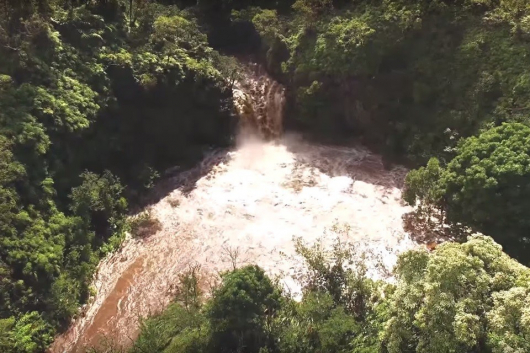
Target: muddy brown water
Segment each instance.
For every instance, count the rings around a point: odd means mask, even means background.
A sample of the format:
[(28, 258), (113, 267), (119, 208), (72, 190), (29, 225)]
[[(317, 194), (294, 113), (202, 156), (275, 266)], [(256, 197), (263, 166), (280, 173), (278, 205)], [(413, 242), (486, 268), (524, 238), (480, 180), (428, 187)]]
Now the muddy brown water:
[(98, 310), (96, 315), (86, 331), (71, 351), (81, 353), (85, 351), (87, 347), (96, 347), (106, 338), (110, 338), (115, 334), (114, 329), (113, 320), (119, 313), (125, 303), (128, 299), (128, 293), (131, 286), (137, 276), (141, 271), (143, 266), (143, 258), (138, 258), (123, 272), (109, 295)]
[[(313, 144), (295, 136), (279, 137), (283, 110), (283, 88), (268, 78), (250, 72), (245, 83), (240, 85), (235, 94), (240, 114), (246, 114), (247, 126), (268, 125), (256, 130), (263, 135), (243, 134), (234, 150), (214, 152), (192, 171), (185, 172), (165, 181), (166, 186), (174, 184), (175, 188), (150, 208), (152, 215), (161, 222), (161, 229), (147, 239), (127, 239), (120, 250), (102, 261), (94, 280), (96, 295), (65, 333), (57, 337), (51, 348), (52, 353), (81, 352), (106, 340), (117, 346), (129, 346), (138, 333), (139, 319), (163, 310), (174, 297), (174, 289), (182, 272), (190, 266), (200, 264), (202, 273), (212, 276), (233, 266), (234, 258), (237, 265), (252, 263), (260, 265), (270, 275), (279, 277), (283, 286), (295, 294), (300, 288), (295, 279), (303, 269), (301, 258), (296, 254), (293, 238), (300, 237), (309, 244), (318, 242), (330, 249), (336, 241), (349, 242), (371, 255), (367, 260), (373, 277), (384, 276), (376, 268), (391, 269), (400, 253), (417, 245), (403, 228), (402, 216), (411, 210), (401, 201), (401, 186), (406, 172), (405, 168), (385, 169), (380, 157), (361, 147), (344, 147)], [(277, 138), (267, 142), (267, 134)]]
[[(186, 192), (177, 188), (151, 207), (151, 212), (162, 224), (161, 230), (145, 240), (128, 239), (120, 250), (102, 262), (95, 280), (97, 294), (84, 315), (74, 322), (69, 330), (57, 339), (52, 348), (52, 352), (82, 352), (85, 345), (95, 344), (107, 337), (112, 337), (112, 343), (128, 346), (137, 333), (138, 318), (155, 313), (167, 306), (173, 297), (174, 286), (178, 283), (178, 275), (191, 265), (200, 264), (203, 272), (213, 274), (232, 267), (231, 254), (237, 253), (237, 264), (255, 263), (263, 267), (269, 274), (281, 276), (285, 287), (296, 291), (296, 284), (293, 279), (300, 270), (300, 259), (295, 252), (293, 237), (301, 237), (308, 243), (322, 241), (324, 246), (331, 247), (336, 239), (352, 243), (374, 252), (388, 269), (393, 266), (399, 253), (416, 245), (403, 229), (402, 216), (411, 210), (402, 203), (400, 186), (407, 170), (400, 168), (385, 170), (379, 157), (360, 147), (343, 148), (311, 144), (301, 140), (285, 139), (277, 142), (246, 141), (233, 151), (218, 152), (206, 158), (215, 161), (213, 166), (208, 165), (208, 171), (194, 183), (194, 188)], [(334, 231), (336, 225), (348, 225), (348, 231)]]

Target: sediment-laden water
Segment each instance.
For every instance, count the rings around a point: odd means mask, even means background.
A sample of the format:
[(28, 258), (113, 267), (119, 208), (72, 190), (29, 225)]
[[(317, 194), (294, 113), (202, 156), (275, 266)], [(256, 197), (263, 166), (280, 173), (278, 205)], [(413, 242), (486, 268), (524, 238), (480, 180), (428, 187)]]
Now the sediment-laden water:
[(97, 295), (84, 311), (84, 316), (75, 321), (67, 332), (56, 340), (51, 352), (84, 352), (84, 347), (99, 344), (106, 338), (113, 344), (128, 345), (138, 332), (138, 319), (161, 310), (172, 300), (179, 275), (190, 266), (200, 263), (205, 288), (216, 274), (237, 264), (256, 263), (272, 275), (280, 275), (284, 286), (295, 292), (297, 288), (292, 278), (300, 269), (300, 260), (295, 253), (293, 237), (301, 237), (307, 244), (319, 241), (330, 248), (337, 239), (354, 243), (371, 254), (372, 276), (385, 276), (376, 270), (376, 262), (381, 262), (388, 270), (395, 264), (397, 254), (416, 245), (403, 230), (402, 215), (410, 210), (401, 201), (401, 184), (406, 171), (403, 167), (385, 171), (380, 157), (361, 147), (341, 147), (312, 144), (294, 136), (282, 136), (281, 123), (285, 89), (255, 68), (248, 72), (246, 81), (235, 86), (235, 97), (243, 127), (237, 146), (230, 150), (212, 152), (198, 167), (164, 181), (165, 186), (174, 184), (174, 189), (150, 207), (151, 214), (161, 222), (161, 230), (146, 239), (128, 239), (121, 250), (101, 262), (95, 281)]

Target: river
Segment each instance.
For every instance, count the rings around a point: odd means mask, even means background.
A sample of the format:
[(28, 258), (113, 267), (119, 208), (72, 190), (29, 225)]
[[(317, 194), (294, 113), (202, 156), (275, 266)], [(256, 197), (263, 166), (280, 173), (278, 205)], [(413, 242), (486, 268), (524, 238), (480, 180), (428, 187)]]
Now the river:
[[(296, 294), (297, 286), (293, 279), (301, 269), (300, 257), (296, 256), (293, 239), (300, 236), (306, 243), (320, 242), (330, 248), (337, 239), (354, 244), (368, 253), (373, 276), (385, 277), (384, 271), (375, 270), (380, 262), (388, 271), (394, 265), (398, 254), (416, 245), (404, 230), (402, 216), (411, 209), (401, 201), (401, 187), (406, 171), (402, 166), (386, 171), (380, 157), (361, 147), (342, 147), (310, 143), (295, 135), (282, 135), (280, 130), (283, 99), (283, 88), (262, 74), (249, 80), (250, 84), (238, 86), (235, 95), (240, 98), (239, 112), (248, 122), (234, 149), (211, 152), (196, 168), (164, 180), (164, 196), (149, 207), (152, 216), (160, 221), (161, 229), (146, 239), (129, 238), (120, 250), (102, 261), (94, 282), (97, 293), (80, 318), (75, 321), (67, 332), (56, 339), (50, 352), (84, 352), (87, 346), (99, 345), (106, 340), (114, 345), (129, 345), (138, 332), (139, 318), (158, 312), (170, 303), (180, 274), (190, 266), (200, 264), (205, 289), (214, 281), (219, 271), (230, 269), (235, 261), (237, 265), (252, 263), (260, 265), (270, 274), (279, 276), (284, 287)], [(246, 133), (253, 129), (260, 133)]]

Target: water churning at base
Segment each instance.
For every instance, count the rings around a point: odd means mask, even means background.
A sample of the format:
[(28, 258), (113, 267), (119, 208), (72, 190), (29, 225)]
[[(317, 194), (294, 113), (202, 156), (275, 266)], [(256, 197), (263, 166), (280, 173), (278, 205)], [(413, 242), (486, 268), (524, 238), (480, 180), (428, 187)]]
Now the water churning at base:
[(121, 250), (102, 261), (94, 282), (98, 292), (81, 317), (54, 344), (52, 352), (84, 351), (85, 346), (98, 344), (107, 336), (114, 343), (128, 345), (137, 333), (139, 318), (161, 311), (173, 298), (180, 274), (191, 265), (200, 264), (205, 287), (217, 273), (232, 267), (235, 253), (238, 265), (256, 263), (270, 274), (280, 276), (285, 287), (296, 292), (294, 277), (302, 270), (299, 258), (296, 254), (293, 238), (300, 237), (307, 243), (321, 242), (324, 247), (331, 247), (337, 239), (355, 244), (372, 255), (374, 270), (380, 259), (387, 269), (394, 265), (397, 254), (414, 246), (402, 225), (402, 215), (410, 210), (401, 201), (401, 183), (406, 172), (404, 168), (385, 170), (380, 157), (361, 147), (342, 147), (314, 144), (293, 136), (282, 136), (281, 127), (285, 89), (257, 70), (243, 83), (237, 85), (234, 95), (241, 115), (243, 137), (236, 148), (213, 152), (194, 168), (164, 182), (175, 187), (149, 208), (151, 214), (161, 222), (161, 230), (147, 239), (128, 238)]

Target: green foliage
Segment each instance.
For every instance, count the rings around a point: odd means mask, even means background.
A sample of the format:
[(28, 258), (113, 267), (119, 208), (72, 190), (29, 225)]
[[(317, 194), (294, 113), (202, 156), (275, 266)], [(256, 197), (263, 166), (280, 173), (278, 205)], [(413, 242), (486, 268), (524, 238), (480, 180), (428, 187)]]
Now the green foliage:
[[(149, 319), (143, 322), (142, 327), (142, 333), (130, 351), (136, 353), (159, 352), (169, 352), (173, 353), (182, 352), (201, 352), (197, 347), (205, 347), (205, 330), (200, 329), (205, 325), (205, 319), (203, 314), (197, 311), (191, 311), (187, 310), (182, 306), (174, 303), (160, 315)], [(193, 348), (194, 344), (197, 348)]]
[(292, 6), (294, 10), (299, 12), (308, 17), (309, 20), (314, 20), (318, 16), (331, 9), (332, 5), (332, 0), (296, 0)]
[(299, 305), (294, 305), (292, 311), (285, 312), (284, 316), (288, 323), (280, 331), (279, 345), (282, 352), (315, 352), (319, 351), (332, 352), (350, 352), (349, 344), (355, 336), (360, 330), (360, 324), (351, 316), (347, 314), (342, 306), (336, 307), (332, 297), (329, 293), (310, 292)]
[(53, 338), (51, 327), (45, 322), (37, 312), (32, 312), (24, 315), (18, 320), (14, 327), (14, 333), (13, 335), (15, 343), (14, 348), (16, 352), (27, 353), (31, 353), (44, 350), (52, 340)]
[[(513, 123), (503, 125), (489, 130), (476, 137), (470, 137), (457, 147), (456, 156), (449, 162), (441, 179), (441, 183), (445, 192), (449, 219), (464, 222), (478, 230), (490, 234), (503, 243), (504, 238), (513, 237), (517, 248), (526, 242), (525, 238), (530, 232), (530, 221), (527, 216), (530, 212), (530, 128), (521, 124)], [(526, 249), (521, 249), (522, 253), (526, 252)]]
[(530, 315), (530, 291), (527, 287), (517, 287), (501, 292), (493, 294), (493, 307), (487, 315), (487, 319), (489, 324), (488, 341), (493, 353), (498, 353), (513, 350), (528, 351), (530, 348), (530, 332), (528, 332)]
[(207, 316), (211, 324), (212, 336), (212, 343), (216, 350), (222, 352), (238, 351), (244, 347), (247, 352), (256, 352), (267, 343), (267, 336), (265, 330), (265, 326), (268, 316), (272, 315), (279, 307), (279, 294), (262, 269), (256, 266), (249, 266), (227, 273), (222, 277), (223, 285), (215, 291), (207, 309)]
[(176, 353), (193, 352), (199, 353), (207, 351), (209, 331), (207, 325), (206, 317), (201, 309), (203, 300), (202, 293), (199, 287), (200, 276), (198, 267), (192, 267), (180, 276), (180, 282), (177, 288), (176, 302), (173, 304), (160, 315), (147, 319), (143, 321), (141, 334), (131, 350), (131, 353), (166, 352)]
[[(523, 331), (513, 331), (512, 323), (526, 319), (521, 306), (524, 297), (528, 290), (529, 270), (508, 257), (491, 238), (480, 236), (473, 236), (464, 244), (449, 243), (441, 245), (432, 256), (423, 251), (412, 251), (400, 257), (396, 270), (398, 281), (397, 287), (390, 301), (391, 317), (387, 323), (384, 334), (384, 345), (389, 352), (402, 352), (406, 351), (425, 352), (522, 351), (527, 347), (528, 342)], [(500, 299), (518, 295), (519, 299), (510, 304)], [(509, 325), (505, 320), (507, 311), (513, 314)]]
[[(140, 336), (133, 349), (134, 353), (152, 351), (177, 353), (196, 352), (305, 352), (378, 352), (378, 333), (383, 327), (386, 309), (379, 292), (383, 286), (364, 277), (365, 270), (352, 268), (358, 264), (352, 248), (346, 252), (347, 245), (339, 244), (330, 254), (318, 246), (309, 247), (299, 242), (299, 254), (303, 257), (310, 269), (307, 274), (299, 279), (304, 293), (301, 302), (294, 301), (286, 292), (282, 294), (258, 266), (248, 266), (225, 273), (221, 277), (222, 283), (214, 290), (210, 299), (203, 305), (202, 295), (198, 291), (198, 267), (191, 268), (181, 279), (178, 287), (176, 301), (161, 315), (148, 319), (143, 326)], [(333, 278), (342, 278), (343, 292), (353, 294), (347, 297), (342, 296), (336, 300), (326, 285), (318, 285), (328, 280), (337, 283)], [(367, 298), (367, 305), (354, 307), (351, 303), (360, 301), (353, 293), (359, 291)], [(342, 265), (333, 264), (338, 258)]]
[[(181, 302), (173, 304), (161, 315), (147, 320), (133, 352), (155, 351), (176, 353), (229, 351), (294, 353), (343, 352), (367, 353), (388, 352), (523, 352), (528, 350), (528, 309), (530, 289), (530, 270), (504, 254), (501, 247), (489, 237), (474, 235), (464, 244), (448, 243), (441, 245), (432, 253), (422, 250), (412, 250), (400, 255), (395, 271), (396, 285), (373, 282), (364, 275), (359, 275), (359, 281), (343, 282), (342, 292), (354, 292), (359, 290), (360, 281), (372, 284), (363, 291), (371, 304), (363, 307), (363, 314), (351, 310), (340, 297), (337, 301), (334, 287), (314, 283), (335, 282), (335, 278), (343, 278), (345, 271), (364, 272), (354, 268), (362, 263), (351, 248), (346, 256), (344, 250), (351, 247), (344, 243), (329, 252), (319, 246), (307, 247), (299, 244), (300, 253), (308, 266), (302, 281), (303, 297), (296, 301), (283, 292), (282, 298), (274, 296), (274, 310), (263, 310), (264, 299), (276, 292), (261, 269), (250, 266), (224, 274), (222, 283), (205, 305), (186, 307)], [(136, 349), (147, 342), (160, 342), (142, 350)], [(232, 347), (234, 337), (239, 337), (238, 345)], [(223, 339), (219, 342), (218, 331), (223, 331)], [(264, 330), (269, 337), (262, 340)], [(337, 266), (337, 260), (347, 267)]]
[[(528, 252), (529, 168), (530, 54), (530, 5), (524, 0), (412, 1), (408, 0), (356, 1), (338, 0), (256, 1), (175, 1), (190, 8), (186, 10), (154, 1), (88, 0), (2, 1), (0, 15), (0, 351), (42, 352), (58, 329), (62, 329), (90, 294), (89, 283), (100, 256), (117, 247), (127, 225), (137, 234), (160, 227), (156, 221), (144, 215), (125, 223), (127, 203), (139, 201), (166, 167), (189, 165), (201, 157), (205, 146), (230, 144), (233, 128), (231, 90), (240, 70), (237, 60), (219, 54), (209, 44), (252, 40), (261, 43), (236, 43), (235, 48), (258, 48), (268, 70), (288, 86), (289, 118), (315, 134), (337, 137), (357, 135), (392, 157), (403, 157), (426, 166), (408, 174), (404, 197), (428, 220), (439, 215), (455, 226), (468, 226), (489, 234), (522, 260)], [(330, 254), (298, 244), (298, 250), (306, 260), (309, 272), (301, 281), (304, 296), (299, 304), (280, 294), (261, 269), (252, 266), (226, 274), (211, 300), (204, 306), (196, 276), (183, 279), (178, 301), (166, 314), (145, 321), (142, 335), (134, 348), (138, 352), (204, 352), (213, 351), (291, 352), (464, 351), (528, 351), (528, 277), (488, 239), (474, 238), (464, 245), (448, 245), (432, 255), (412, 251), (399, 259), (397, 288), (367, 280), (362, 256), (351, 250), (338, 247)]]
[[(72, 211), (76, 214), (88, 219), (97, 227), (99, 226), (99, 232), (102, 232), (111, 226), (117, 228), (122, 226), (124, 213), (127, 209), (127, 201), (122, 195), (124, 189), (120, 182), (120, 180), (107, 170), (101, 176), (87, 171), (81, 174), (82, 184), (72, 189), (70, 197), (72, 201), (70, 206)], [(107, 223), (102, 225), (100, 223)]]
[(458, 2), (391, 0), (374, 2), (362, 1), (295, 1), (295, 14), (287, 18), (275, 15), (274, 10), (255, 11), (254, 25), (269, 51), (282, 42), (288, 55), (267, 55), (267, 68), (283, 67), (283, 73), (270, 70), (283, 80), (291, 91), (289, 118), (319, 137), (361, 135), (364, 140), (393, 158), (407, 158), (415, 162), (425, 163), (432, 157), (449, 159), (459, 139), (505, 122), (521, 122), (528, 125), (530, 90), (527, 78), (530, 73), (525, 59), (530, 53), (528, 27), (530, 11), (525, 1), (462, 1)]
[[(314, 247), (308, 247), (302, 243), (301, 238), (296, 241), (296, 250), (304, 259), (308, 267), (306, 275), (299, 279), (305, 289), (310, 292), (325, 292), (331, 296), (335, 304), (343, 306), (346, 311), (356, 317), (362, 318), (371, 310), (373, 290), (377, 285), (366, 277), (367, 269), (365, 262), (365, 254), (359, 252), (354, 248), (340, 242), (335, 243), (332, 253), (327, 253), (319, 242)], [(335, 231), (342, 233), (348, 233), (350, 228), (342, 228), (336, 227)]]
[(266, 39), (270, 39), (274, 37), (277, 32), (279, 28), (279, 22), (278, 15), (276, 10), (270, 10), (266, 9), (260, 11), (253, 16), (252, 21), (255, 26), (257, 31)]
[(242, 74), (243, 70), (240, 63), (236, 58), (220, 55), (216, 55), (214, 54), (213, 58), (216, 66), (223, 78), (228, 84), (230, 88), (233, 88), (235, 82), (243, 78)]
[(0, 350), (7, 352), (14, 350), (15, 341), (14, 343), (13, 331), (12, 329), (15, 323), (15, 319), (13, 317), (5, 319), (0, 319)]
[(456, 155), (448, 164), (446, 168), (441, 168), (437, 160), (432, 158), (427, 166), (410, 172), (406, 179), (406, 191), (404, 195), (406, 201), (413, 205), (419, 200), (419, 210), (431, 214), (433, 208), (446, 212), (448, 221), (457, 224), (463, 224), (490, 235), (506, 247), (506, 251), (526, 262), (528, 250), (526, 246), (530, 227), (527, 216), (530, 211), (529, 197), (530, 187), (530, 128), (520, 123), (507, 123), (481, 133), (478, 137), (471, 137), (462, 141), (456, 149)]
[(214, 52), (193, 16), (176, 8), (143, 1), (129, 1), (126, 8), (121, 0), (89, 1), (40, 0), (36, 1), (5, 1), (0, 4), (0, 322), (2, 352), (42, 352), (58, 330), (63, 330), (90, 295), (89, 284), (100, 257), (115, 248), (123, 238), (128, 202), (139, 200), (144, 192), (151, 188), (163, 169), (178, 164), (189, 164), (201, 155), (205, 147), (229, 142), (232, 129), (230, 87), (218, 70), (224, 57)]
[(416, 205), (418, 199), (423, 201), (427, 204), (435, 204), (440, 198), (435, 187), (434, 187), (439, 180), (442, 172), (439, 160), (435, 158), (431, 158), (425, 167), (420, 167), (419, 169), (410, 171), (407, 175), (405, 182), (406, 188), (402, 198), (411, 205)]

